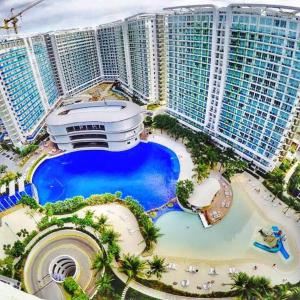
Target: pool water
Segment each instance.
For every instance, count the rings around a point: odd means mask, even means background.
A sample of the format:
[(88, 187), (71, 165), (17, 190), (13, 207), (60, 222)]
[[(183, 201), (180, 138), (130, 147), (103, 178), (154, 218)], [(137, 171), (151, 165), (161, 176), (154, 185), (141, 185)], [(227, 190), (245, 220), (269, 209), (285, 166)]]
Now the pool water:
[(279, 265), (283, 268), (287, 268), (295, 263), (295, 248), (292, 241), (288, 239), (285, 246), (292, 257), (286, 262), (279, 253), (274, 254), (263, 251), (253, 246), (253, 243), (258, 235), (258, 230), (262, 228), (269, 228), (273, 225), (278, 225), (285, 230), (281, 225), (276, 224), (261, 213), (253, 203), (251, 203), (246, 192), (237, 184), (233, 184), (233, 193), (234, 197), (232, 206), (226, 217), (219, 223), (207, 229), (203, 227), (199, 217), (182, 211), (176, 211), (167, 213), (163, 215), (156, 221), (156, 225), (160, 228), (163, 235), (159, 240), (155, 251), (158, 255), (182, 258), (188, 257), (194, 259), (217, 262), (230, 261), (259, 262), (272, 264), (275, 263)]
[(175, 188), (178, 177), (179, 177), (180, 167), (178, 159), (175, 153), (169, 149), (159, 144), (150, 142), (146, 143), (142, 142), (135, 147), (129, 150), (118, 152), (114, 152), (102, 150), (84, 150), (67, 153), (44, 161), (36, 170), (33, 177), (33, 182), (38, 192), (39, 200), (42, 205), (48, 202), (54, 202), (75, 196), (80, 195), (87, 197), (93, 194), (99, 194), (107, 192), (114, 193), (120, 190), (124, 196), (129, 195), (137, 199), (142, 206), (147, 210), (160, 206), (175, 196)]

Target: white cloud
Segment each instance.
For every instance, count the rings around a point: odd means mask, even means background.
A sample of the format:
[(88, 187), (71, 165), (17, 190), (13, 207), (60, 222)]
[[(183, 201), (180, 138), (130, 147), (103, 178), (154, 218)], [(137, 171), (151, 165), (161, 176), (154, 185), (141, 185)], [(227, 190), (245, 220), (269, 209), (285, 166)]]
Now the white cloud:
[[(237, 0), (230, 1), (228, 0), (122, 0), (46, 0), (25, 13), (19, 22), (21, 27), (20, 32), (25, 33), (42, 32), (59, 29), (80, 27), (93, 26), (125, 18), (131, 15), (142, 12), (156, 12), (165, 7), (184, 5), (207, 4), (212, 3), (218, 6), (226, 5), (231, 2), (246, 2)], [(14, 7), (16, 12), (30, 0), (0, 0), (0, 19), (7, 17), (10, 13), (10, 9)], [(251, 2), (259, 3), (282, 4), (287, 5), (300, 6), (300, 0), (255, 0)]]

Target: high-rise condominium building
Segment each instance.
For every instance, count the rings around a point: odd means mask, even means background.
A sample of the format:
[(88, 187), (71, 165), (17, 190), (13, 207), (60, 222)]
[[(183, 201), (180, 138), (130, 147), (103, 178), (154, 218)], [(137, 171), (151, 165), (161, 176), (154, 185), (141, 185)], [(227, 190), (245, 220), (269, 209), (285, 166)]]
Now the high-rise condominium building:
[(64, 95), (73, 95), (86, 89), (100, 82), (101, 80), (101, 76), (96, 39), (96, 30), (88, 28), (86, 29), (77, 29), (47, 33), (47, 40), (48, 52), (53, 53), (55, 66), (52, 66), (52, 70), (56, 70), (56, 77), (59, 78), (60, 84)]
[(167, 10), (166, 42), (167, 56), (168, 111), (182, 122), (190, 127), (207, 132), (219, 143), (226, 147), (231, 147), (244, 158), (255, 163), (261, 169), (267, 171), (274, 167), (291, 142), (291, 138), (299, 123), (300, 48), (300, 8), (259, 5), (232, 5), (220, 9), (210, 6), (200, 6), (173, 8)]
[(124, 20), (124, 35), (126, 50), (128, 52), (127, 59), (127, 63), (130, 67), (130, 72), (128, 80), (129, 89), (131, 90), (133, 94), (139, 97), (146, 102), (154, 102), (159, 100), (159, 79), (158, 56), (158, 46), (157, 23), (157, 14), (139, 14), (126, 19)]
[(99, 53), (99, 58), (101, 69), (102, 75), (105, 80), (119, 80), (124, 86), (124, 88), (128, 88), (128, 79), (127, 68), (126, 63), (126, 59), (124, 39), (123, 21), (117, 21), (112, 23), (101, 25), (97, 27), (97, 37)]
[(27, 141), (33, 140), (40, 128), (41, 123), (45, 117), (47, 112), (54, 106), (58, 99), (58, 94), (46, 49), (45, 41), (42, 36), (36, 36), (31, 38), (21, 38), (2, 40), (0, 44), (0, 117), (13, 143), (18, 146)]
[(219, 8), (209, 5), (168, 8), (158, 14), (138, 14), (124, 20), (98, 26), (96, 29), (80, 29), (52, 32), (37, 37), (24, 39), (17, 38), (0, 43), (0, 80), (1, 84), (0, 117), (13, 142), (30, 140), (35, 134), (47, 112), (58, 101), (57, 90), (60, 96), (76, 94), (102, 81), (117, 79), (128, 93), (137, 97), (146, 103), (159, 101), (167, 104), (167, 111), (181, 122), (194, 129), (206, 132), (221, 146), (233, 148), (238, 154), (265, 171), (272, 169), (286, 152), (299, 123), (300, 69), (300, 8), (272, 5), (240, 4)]

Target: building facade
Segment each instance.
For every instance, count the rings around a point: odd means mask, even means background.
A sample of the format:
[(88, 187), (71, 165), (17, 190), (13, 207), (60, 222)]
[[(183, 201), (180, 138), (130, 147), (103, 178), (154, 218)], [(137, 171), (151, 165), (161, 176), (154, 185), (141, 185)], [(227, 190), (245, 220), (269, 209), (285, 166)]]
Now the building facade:
[(299, 123), (300, 46), (300, 27), (299, 8), (258, 5), (231, 5), (225, 8), (217, 8), (213, 6), (200, 6), (173, 8), (167, 9), (166, 45), (167, 49), (168, 99), (168, 112), (190, 127), (206, 132), (211, 135), (216, 142), (225, 147), (231, 147), (242, 157), (253, 163), (263, 171), (271, 171), (288, 148)]
[(65, 106), (51, 113), (46, 120), (47, 126), (51, 141), (55, 143), (59, 149), (68, 151), (76, 149), (87, 148), (100, 148), (112, 151), (121, 151), (129, 149), (138, 144), (140, 140), (140, 135), (143, 129), (143, 119), (141, 107), (129, 101), (111, 100), (106, 101), (79, 103)]
[(128, 51), (127, 63), (130, 67), (130, 73), (129, 88), (132, 92), (135, 95), (145, 102), (157, 102), (159, 99), (159, 90), (158, 47), (157, 24), (157, 14), (139, 14), (126, 19), (124, 22), (125, 37), (126, 41), (125, 44), (127, 53)]
[(14, 145), (21, 146), (22, 144), (33, 140), (41, 128), (44, 119), (47, 113), (55, 104), (58, 100), (58, 95), (56, 87), (53, 81), (53, 74), (50, 67), (50, 63), (45, 51), (45, 44), (43, 38), (39, 36), (31, 38), (20, 38), (0, 41), (0, 116), (7, 132)]
[(147, 103), (152, 102), (167, 103), (167, 112), (192, 129), (207, 132), (221, 147), (231, 147), (242, 157), (251, 162), (263, 171), (270, 171), (286, 153), (299, 125), (300, 45), (300, 9), (285, 6), (250, 4), (241, 4), (218, 8), (213, 5), (203, 5), (169, 8), (158, 14), (138, 14), (124, 20), (98, 26), (96, 29), (80, 29), (52, 32), (39, 36), (21, 39), (17, 38), (1, 42), (0, 47), (0, 80), (1, 84), (0, 117), (8, 134), (15, 143), (24, 143), (34, 137), (47, 113), (57, 102), (58, 96), (72, 96), (103, 81), (118, 80), (127, 93)]
[(48, 51), (53, 53), (55, 64), (52, 68), (56, 70), (56, 75), (59, 79), (63, 94), (69, 96), (80, 92), (102, 81), (96, 38), (96, 33), (95, 29), (85, 28), (87, 29), (77, 29), (48, 33)]
[(119, 65), (124, 65), (125, 61), (118, 63), (118, 52), (117, 39), (118, 31), (121, 27), (120, 22), (113, 22), (115, 23), (106, 24), (99, 26), (96, 31), (97, 33), (97, 40), (99, 52), (99, 59), (101, 67), (102, 75), (108, 80), (117, 80), (119, 77)]

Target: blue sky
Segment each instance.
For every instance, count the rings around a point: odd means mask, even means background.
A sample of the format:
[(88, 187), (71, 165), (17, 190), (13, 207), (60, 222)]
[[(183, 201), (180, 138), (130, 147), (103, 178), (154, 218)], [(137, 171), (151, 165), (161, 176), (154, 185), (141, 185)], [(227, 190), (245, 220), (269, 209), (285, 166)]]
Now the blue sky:
[[(25, 34), (30, 33), (44, 32), (52, 30), (72, 28), (93, 26), (125, 18), (131, 15), (142, 12), (156, 12), (165, 7), (183, 5), (189, 5), (213, 3), (218, 6), (226, 5), (233, 2), (244, 3), (249, 1), (211, 0), (45, 0), (44, 2), (33, 8), (25, 13), (20, 21), (20, 32)], [(0, 0), (0, 16), (1, 20), (9, 15), (12, 7), (17, 11), (25, 5), (32, 1), (29, 0)], [(254, 0), (251, 2), (260, 3), (284, 4), (287, 5), (300, 6), (300, 0), (266, 0), (262, 1)], [(0, 34), (4, 33), (2, 30)]]

